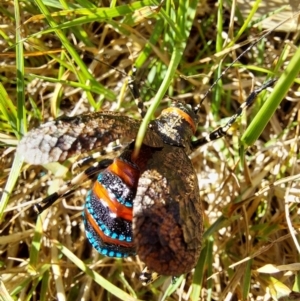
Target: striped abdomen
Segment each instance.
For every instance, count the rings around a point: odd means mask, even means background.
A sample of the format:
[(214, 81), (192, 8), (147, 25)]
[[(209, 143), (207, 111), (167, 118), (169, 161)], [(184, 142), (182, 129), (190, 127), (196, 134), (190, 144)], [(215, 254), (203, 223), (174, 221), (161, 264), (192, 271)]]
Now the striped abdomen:
[(83, 214), (87, 238), (96, 250), (103, 255), (111, 257), (125, 257), (135, 255), (135, 247), (132, 235), (132, 219), (133, 199), (136, 193), (136, 189), (140, 173), (138, 167), (124, 158), (116, 158), (112, 164), (99, 174), (97, 179), (92, 189), (88, 194)]

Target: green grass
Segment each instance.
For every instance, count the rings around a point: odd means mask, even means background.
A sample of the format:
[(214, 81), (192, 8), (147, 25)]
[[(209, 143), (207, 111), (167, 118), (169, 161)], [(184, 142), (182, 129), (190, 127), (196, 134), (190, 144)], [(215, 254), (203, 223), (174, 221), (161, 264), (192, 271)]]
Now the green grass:
[[(263, 35), (261, 29), (251, 27), (256, 24), (255, 11), (263, 1), (257, 1), (246, 19), (240, 11), (232, 12), (230, 3), (221, 0), (217, 5), (194, 1), (163, 2), (160, 8), (154, 0), (136, 1), (126, 5), (112, 1), (109, 7), (99, 7), (92, 1), (65, 2), (36, 0), (10, 3), (0, 9), (7, 23), (1, 30), (1, 72), (0, 93), (1, 193), (0, 213), (2, 234), (0, 238), (2, 272), (1, 299), (48, 300), (62, 298), (74, 300), (117, 300), (229, 300), (231, 295), (240, 300), (261, 300), (270, 294), (274, 297), (289, 296), (290, 290), (299, 291), (297, 270), (298, 246), (291, 227), (299, 224), (297, 203), (299, 192), (299, 139), (298, 104), (296, 96), (299, 72), (299, 53), (297, 36), (283, 34), (275, 30), (265, 37), (228, 70), (203, 102), (200, 112), (199, 136), (204, 135), (224, 122), (220, 120), (231, 116), (255, 86), (264, 83), (268, 78), (279, 77), (278, 82), (259, 97), (253, 106), (248, 125), (244, 115), (232, 129), (229, 136), (203, 147), (192, 154), (191, 159), (199, 176), (200, 196), (203, 202), (205, 230), (201, 255), (195, 269), (173, 281), (168, 277), (163, 277), (147, 287), (143, 287), (137, 278), (144, 265), (136, 258), (118, 260), (106, 258), (96, 253), (86, 241), (81, 216), (81, 207), (91, 183), (85, 183), (64, 201), (59, 201), (36, 220), (32, 213), (32, 206), (72, 177), (71, 162), (42, 166), (30, 166), (14, 155), (17, 142), (26, 131), (52, 118), (97, 110), (119, 110), (128, 116), (139, 118), (135, 104), (128, 90), (125, 74), (130, 73), (133, 65), (137, 66), (142, 98), (149, 109), (143, 121), (136, 143), (140, 143), (151, 119), (170, 103), (170, 98), (178, 97), (194, 105), (198, 104), (211, 84), (250, 43)], [(271, 267), (279, 267), (288, 274), (272, 273)]]

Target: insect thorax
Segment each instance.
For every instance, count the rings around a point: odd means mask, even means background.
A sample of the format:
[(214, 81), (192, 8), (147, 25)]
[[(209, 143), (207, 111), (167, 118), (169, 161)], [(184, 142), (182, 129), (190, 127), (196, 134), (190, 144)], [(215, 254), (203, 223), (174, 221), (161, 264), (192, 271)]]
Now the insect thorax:
[(191, 153), (191, 146), (190, 144), (191, 138), (195, 132), (198, 121), (198, 118), (196, 114), (189, 105), (184, 104), (180, 102), (176, 102), (170, 107), (162, 111), (161, 115), (155, 120), (151, 122), (150, 127), (159, 134), (165, 144), (184, 147), (187, 154)]

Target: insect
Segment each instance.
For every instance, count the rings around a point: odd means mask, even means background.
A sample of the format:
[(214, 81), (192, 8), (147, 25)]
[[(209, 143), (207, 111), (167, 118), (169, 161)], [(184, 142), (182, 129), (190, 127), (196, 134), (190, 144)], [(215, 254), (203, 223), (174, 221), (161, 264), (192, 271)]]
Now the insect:
[[(192, 141), (199, 122), (199, 106), (194, 108), (180, 101), (174, 101), (170, 107), (162, 111), (158, 118), (150, 122), (138, 155), (134, 154), (134, 144), (141, 122), (116, 112), (99, 112), (71, 117), (64, 117), (44, 124), (26, 134), (19, 144), (17, 151), (29, 164), (44, 164), (50, 162), (63, 161), (72, 156), (101, 148), (118, 139), (122, 138), (131, 141), (118, 157), (113, 160), (107, 159), (98, 162), (77, 176), (65, 186), (36, 205), (36, 210), (39, 214), (59, 198), (68, 195), (71, 186), (98, 174), (91, 190), (87, 196), (83, 212), (83, 217), (87, 238), (98, 252), (106, 256), (123, 258), (137, 254), (150, 270), (163, 275), (179, 276), (195, 267), (200, 254), (203, 228), (202, 213), (197, 176), (188, 156), (198, 147), (207, 143), (225, 136), (231, 126), (244, 110), (250, 106), (261, 91), (273, 85), (276, 80), (270, 80), (252, 92), (244, 103), (225, 125), (218, 128), (205, 137)], [(140, 99), (136, 89), (132, 87), (134, 98)], [(140, 101), (138, 107), (144, 116), (144, 111)]]
[[(196, 130), (198, 122), (198, 108), (193, 108), (179, 101), (175, 101), (172, 106), (164, 110), (158, 118), (150, 122), (139, 156), (133, 157), (134, 143), (130, 143), (118, 158), (102, 160), (81, 174), (70, 184), (99, 173), (92, 189), (88, 194), (83, 212), (83, 216), (87, 237), (91, 243), (101, 254), (112, 257), (125, 257), (137, 254), (149, 269), (163, 275), (178, 276), (191, 270), (196, 264), (201, 250), (202, 228), (202, 214), (197, 177), (188, 155), (196, 148), (208, 142), (224, 136), (232, 124), (245, 108), (249, 107), (260, 92), (273, 84), (275, 80), (271, 80), (251, 93), (244, 104), (235, 115), (231, 117), (227, 124), (217, 129), (206, 137), (193, 141), (191, 139)], [(65, 117), (44, 124), (28, 133), (21, 141), (18, 147), (18, 153), (22, 155), (26, 161), (32, 164), (40, 164), (56, 161), (63, 161), (73, 155), (79, 154), (83, 151), (96, 149), (124, 136), (133, 142), (140, 125), (140, 121), (112, 112), (99, 112), (75, 117)], [(37, 204), (37, 211), (41, 212), (62, 196), (60, 191), (48, 197), (41, 204)]]

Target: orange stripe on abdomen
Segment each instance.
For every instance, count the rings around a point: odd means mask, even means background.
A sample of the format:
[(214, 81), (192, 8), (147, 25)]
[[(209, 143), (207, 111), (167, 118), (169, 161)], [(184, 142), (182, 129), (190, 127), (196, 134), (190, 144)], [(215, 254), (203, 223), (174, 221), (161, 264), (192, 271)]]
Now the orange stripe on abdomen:
[(136, 188), (138, 183), (139, 175), (140, 177), (140, 172), (138, 169), (122, 160), (115, 158), (113, 162), (107, 169), (107, 170), (120, 177), (123, 181), (125, 183), (130, 187), (132, 188)]
[(107, 189), (98, 181), (97, 180), (94, 184), (94, 185), (92, 190), (94, 194), (99, 200), (100, 201), (105, 203), (112, 213), (116, 214), (117, 217), (122, 218), (128, 221), (132, 221), (132, 208), (129, 208), (125, 206), (118, 202), (118, 201), (113, 194), (114, 193), (109, 193)]

